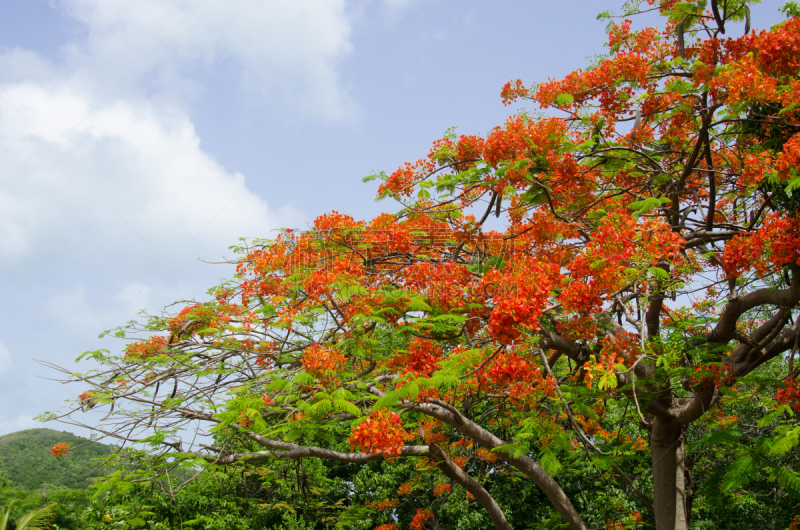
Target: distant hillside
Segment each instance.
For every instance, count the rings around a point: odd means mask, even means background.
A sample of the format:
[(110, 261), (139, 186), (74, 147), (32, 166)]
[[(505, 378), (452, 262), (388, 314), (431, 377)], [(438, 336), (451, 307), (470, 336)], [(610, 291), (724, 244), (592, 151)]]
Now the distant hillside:
[[(44, 483), (76, 489), (83, 489), (91, 483), (90, 477), (102, 476), (105, 472), (96, 469), (99, 463), (91, 459), (102, 457), (112, 452), (111, 447), (76, 436), (70, 433), (41, 428), (26, 430), (0, 436), (0, 468), (8, 472), (9, 478), (18, 486), (30, 489), (39, 489)], [(53, 446), (62, 442), (67, 443), (70, 447), (69, 454), (59, 459), (55, 458), (50, 451)]]

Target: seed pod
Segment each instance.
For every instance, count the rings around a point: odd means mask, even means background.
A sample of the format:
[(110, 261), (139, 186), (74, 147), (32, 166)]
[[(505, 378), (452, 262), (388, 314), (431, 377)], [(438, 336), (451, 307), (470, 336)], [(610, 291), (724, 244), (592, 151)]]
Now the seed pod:
[(676, 29), (678, 42), (679, 56), (683, 59), (685, 59), (685, 55), (684, 32), (684, 26), (687, 19), (685, 18), (678, 24)]
[(744, 34), (746, 35), (750, 33), (751, 25), (751, 12), (749, 6), (745, 5), (744, 7), (745, 11), (745, 29)]

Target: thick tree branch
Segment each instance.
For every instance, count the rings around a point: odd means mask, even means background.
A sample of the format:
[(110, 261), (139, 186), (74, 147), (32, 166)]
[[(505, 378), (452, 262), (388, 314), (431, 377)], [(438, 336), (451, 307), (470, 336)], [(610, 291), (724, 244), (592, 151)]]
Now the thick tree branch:
[[(542, 490), (565, 521), (569, 526), (570, 530), (587, 530), (580, 516), (567, 496), (555, 480), (532, 459), (525, 455), (514, 458), (509, 453), (497, 451), (497, 454), (527, 476)], [(437, 400), (433, 400), (429, 403), (417, 403), (408, 409), (431, 416), (454, 428), (487, 449), (492, 450), (507, 444), (504, 441), (461, 414), (452, 406), (446, 406)]]
[(499, 506), (491, 495), (486, 491), (484, 487), (452, 461), (437, 445), (429, 445), (430, 457), (436, 462), (440, 470), (449, 478), (461, 486), (474, 496), (477, 501), (483, 506), (492, 520), (496, 529), (501, 530), (512, 530), (511, 526), (508, 522)]
[(727, 303), (716, 326), (707, 337), (707, 341), (721, 344), (725, 344), (734, 338), (736, 331), (736, 325), (740, 317), (746, 312), (757, 307), (768, 305), (783, 307), (793, 307), (800, 302), (800, 266), (792, 263), (789, 267), (792, 271), (794, 276), (790, 287), (786, 289), (777, 290), (770, 288), (763, 288), (731, 300)]
[[(374, 460), (379, 460), (386, 457), (385, 453), (372, 454), (360, 453), (347, 453), (316, 447), (306, 447), (287, 442), (269, 439), (252, 432), (244, 432), (247, 436), (270, 450), (253, 452), (243, 452), (223, 451), (218, 455), (200, 454), (196, 455), (214, 463), (226, 465), (245, 460), (255, 461), (273, 458), (282, 459), (294, 459), (316, 457), (346, 463), (362, 463)], [(422, 456), (428, 453), (429, 447), (424, 445), (418, 446), (403, 446), (400, 456)]]

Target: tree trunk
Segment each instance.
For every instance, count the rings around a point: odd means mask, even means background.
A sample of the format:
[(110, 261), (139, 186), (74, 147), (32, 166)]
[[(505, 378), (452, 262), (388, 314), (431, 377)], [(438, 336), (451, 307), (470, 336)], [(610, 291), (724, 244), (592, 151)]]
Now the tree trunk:
[(650, 440), (651, 457), (653, 463), (654, 503), (656, 526), (657, 530), (688, 530), (688, 524), (686, 514), (686, 503), (684, 469), (685, 441), (683, 434), (683, 427), (679, 424), (656, 419), (653, 424)]

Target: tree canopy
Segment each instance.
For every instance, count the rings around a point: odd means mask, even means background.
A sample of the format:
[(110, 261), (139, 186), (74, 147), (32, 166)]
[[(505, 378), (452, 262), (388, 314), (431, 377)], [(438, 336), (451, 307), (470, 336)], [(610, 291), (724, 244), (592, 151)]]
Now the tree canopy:
[[(288, 231), (236, 247), (236, 275), (210, 291), (212, 301), (185, 303), (179, 312), (154, 315), (117, 333), (141, 334), (118, 355), (102, 350), (87, 353), (101, 368), (69, 377), (86, 387), (74, 409), (46, 417), (84, 424), (79, 411), (103, 406), (103, 421), (88, 426), (124, 442), (148, 443), (159, 457), (149, 469), (157, 473), (183, 466), (217, 466), (315, 458), (350, 464), (416, 462), (416, 467), (481, 506), (496, 528), (512, 528), (505, 513), (511, 500), (491, 494), (489, 484), (505, 473), (534, 485), (551, 502), (555, 522), (574, 530), (587, 529), (588, 502), (570, 482), (578, 474), (591, 474), (630, 493), (632, 503), (603, 522), (610, 528), (639, 525), (684, 530), (702, 511), (755, 499), (766, 483), (776, 498), (800, 494), (800, 482), (791, 452), (800, 434), (796, 352), (800, 335), (800, 193), (800, 20), (797, 5), (786, 4), (787, 20), (767, 31), (750, 31), (750, 0), (704, 1), (650, 0), (625, 4), (626, 15), (600, 14), (610, 19), (607, 54), (564, 78), (528, 85), (516, 79), (501, 89), (504, 102), (527, 100), (536, 110), (514, 114), (485, 136), (445, 134), (417, 161), (366, 178), (379, 181), (378, 198), (399, 201), (398, 211), (362, 221), (335, 211), (318, 216), (308, 231)], [(421, 507), (409, 523), (389, 514), (381, 530), (402, 527), (420, 530), (438, 515)], [(662, 15), (661, 26), (633, 30), (631, 19), (654, 9)], [(766, 519), (784, 529), (791, 521), (776, 513)]]

